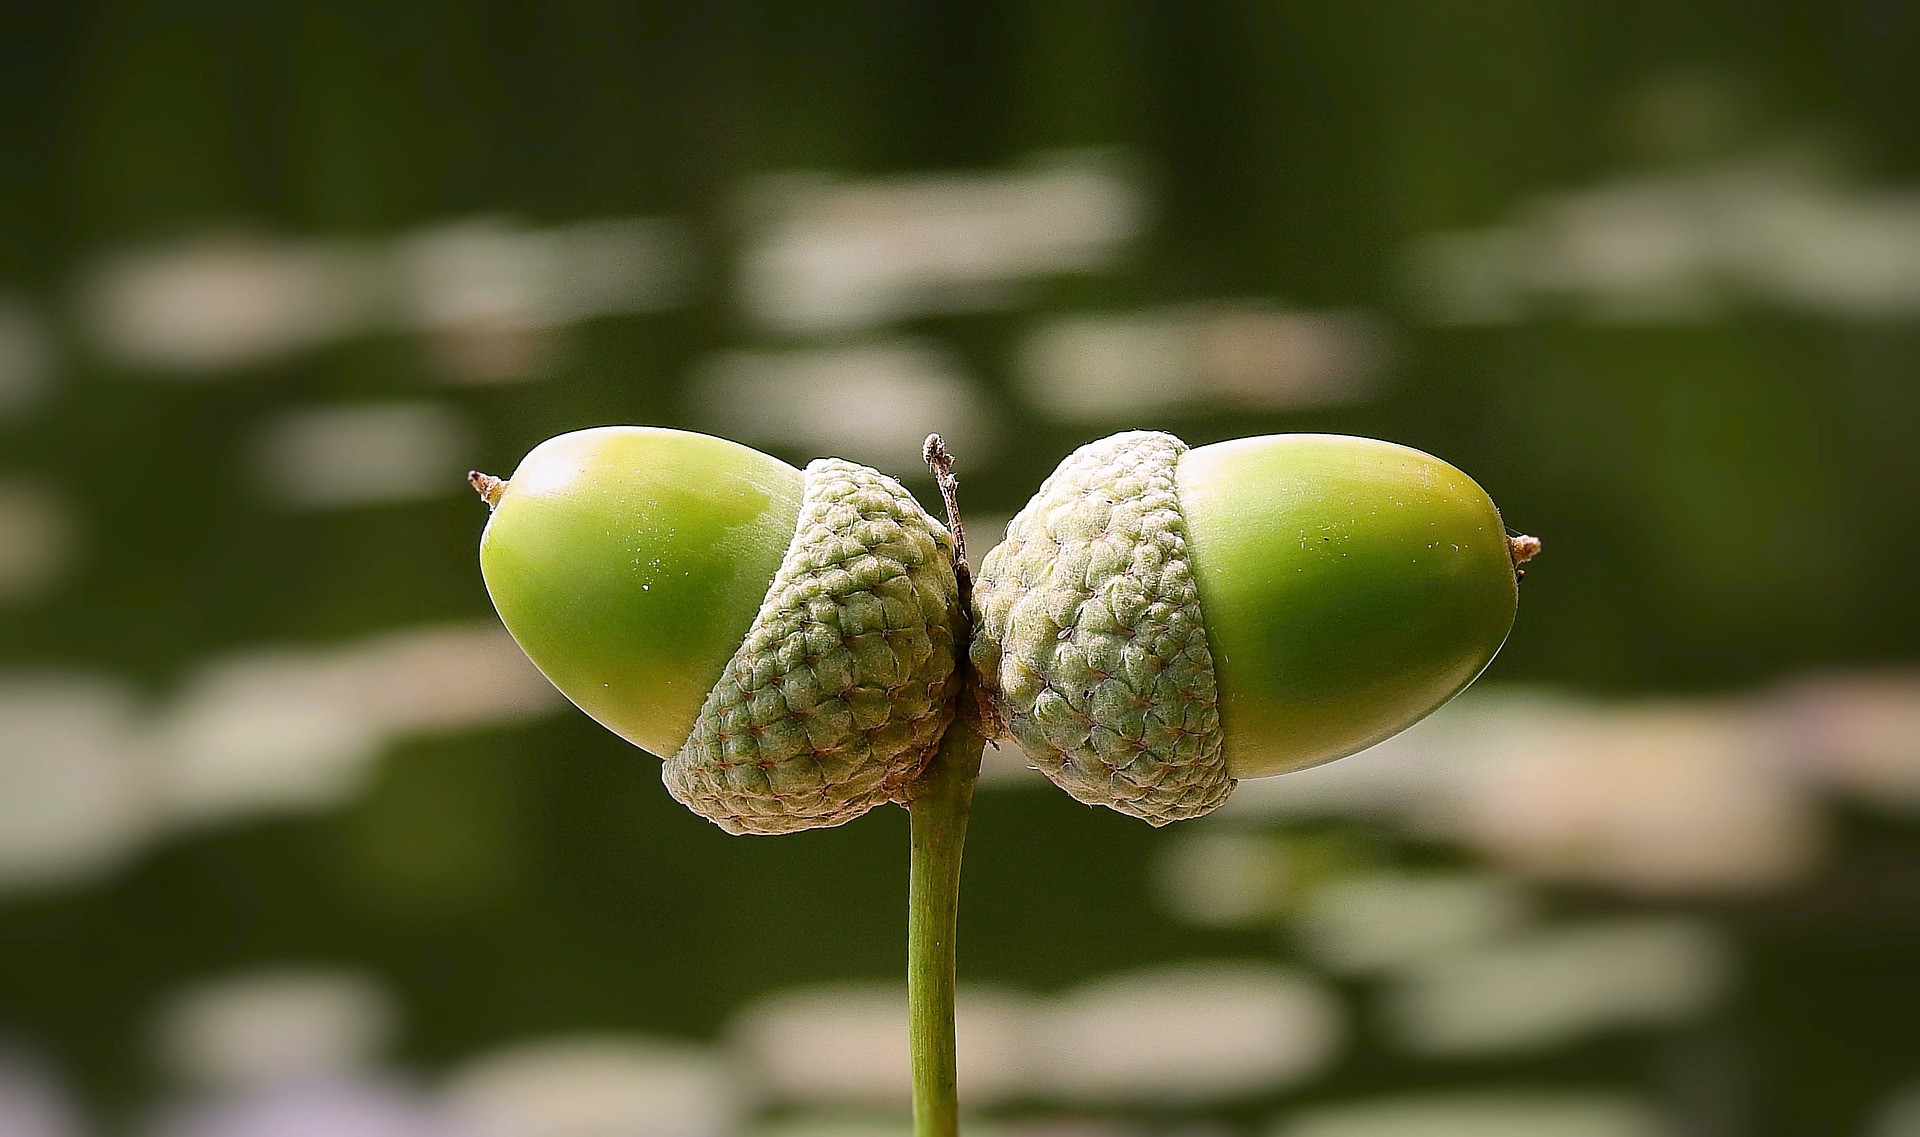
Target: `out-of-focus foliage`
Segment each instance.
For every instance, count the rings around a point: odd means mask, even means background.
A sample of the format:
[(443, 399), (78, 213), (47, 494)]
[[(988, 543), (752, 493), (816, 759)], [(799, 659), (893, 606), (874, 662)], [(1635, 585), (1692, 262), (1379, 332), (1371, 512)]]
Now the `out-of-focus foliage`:
[(1246, 785), (1222, 814), (1160, 832), (1073, 804), (1002, 754), (980, 790), (963, 915), (962, 1094), (986, 1133), (1234, 1131), (1296, 1137), (1920, 1134), (1920, 573), (1920, 89), (1920, 18), (1901, 3), (1431, 4), (1050, 5), (256, 4), (15, 3), (0, 50), (0, 666), (0, 1134), (54, 1137), (106, 1128), (166, 1136), (890, 1133), (902, 1115), (904, 814), (772, 841), (728, 838), (667, 799), (656, 765), (562, 703), (496, 628), (473, 559), (484, 512), (460, 477), (470, 465), (502, 473), (544, 436), (602, 422), (656, 422), (727, 434), (796, 460), (836, 453), (898, 472), (929, 499), (917, 445), (939, 429), (958, 453), (977, 555), (1060, 456), (1090, 436), (1153, 425), (1197, 443), (1278, 429), (1368, 433), (1431, 450), (1480, 478), (1516, 527), (1545, 537), (1510, 645), (1473, 693), (1397, 741), (1322, 770)]

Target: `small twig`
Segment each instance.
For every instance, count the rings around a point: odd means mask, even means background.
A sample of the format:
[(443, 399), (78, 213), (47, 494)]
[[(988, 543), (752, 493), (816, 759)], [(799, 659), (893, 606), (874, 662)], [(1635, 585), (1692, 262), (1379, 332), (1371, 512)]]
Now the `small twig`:
[[(965, 546), (965, 535), (958, 500), (958, 479), (954, 472), (954, 460), (939, 434), (928, 435), (923, 448), (923, 456), (939, 487), (947, 515), (949, 529), (954, 542), (954, 566), (963, 621), (962, 643), (970, 639), (970, 629), (975, 616), (972, 579)], [(973, 717), (975, 727), (990, 739), (1005, 738), (1006, 722), (995, 697), (973, 673), (963, 651), (958, 670), (964, 674), (964, 685), (967, 693), (960, 705)]]
[(928, 436), (923, 447), (924, 460), (935, 478), (941, 494), (954, 547), (954, 565), (963, 612), (971, 619), (972, 609), (972, 585), (963, 524), (958, 502), (958, 479), (954, 472), (954, 460), (940, 435), (935, 433)]

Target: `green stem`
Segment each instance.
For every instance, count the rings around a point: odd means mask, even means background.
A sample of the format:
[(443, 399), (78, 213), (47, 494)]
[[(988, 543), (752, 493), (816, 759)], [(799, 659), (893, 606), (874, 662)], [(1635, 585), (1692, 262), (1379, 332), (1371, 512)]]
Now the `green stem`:
[(959, 1131), (955, 1037), (956, 931), (961, 861), (971, 803), (984, 745), (983, 735), (961, 715), (949, 728), (909, 807), (911, 832), (908, 946), (908, 988), (914, 1093), (915, 1137), (957, 1137)]

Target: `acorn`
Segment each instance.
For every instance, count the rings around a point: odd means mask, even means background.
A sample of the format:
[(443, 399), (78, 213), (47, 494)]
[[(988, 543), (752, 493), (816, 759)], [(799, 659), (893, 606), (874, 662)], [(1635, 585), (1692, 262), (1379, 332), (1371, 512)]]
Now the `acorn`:
[(1282, 774), (1351, 754), (1397, 733), (1445, 703), (1478, 676), (1502, 646), (1516, 616), (1518, 563), (1539, 549), (1534, 538), (1510, 538), (1488, 494), (1465, 474), (1431, 455), (1393, 443), (1340, 435), (1300, 434), (1248, 438), (1190, 449), (1172, 434), (1136, 430), (1087, 444), (1063, 461), (983, 560), (974, 590), (972, 660), (1004, 729), (1040, 770), (1081, 802), (1106, 805), (1158, 825), (1205, 814), (1225, 802), (1237, 779)]
[(540, 443), (505, 481), (475, 472), (469, 479), (493, 509), (479, 547), (485, 584), (501, 619), (530, 659), (576, 706), (628, 741), (665, 759), (662, 777), (674, 798), (729, 832), (767, 834), (838, 825), (902, 794), (932, 756), (954, 712), (959, 595), (948, 534), (896, 480), (861, 465), (827, 457), (800, 468), (727, 440), (661, 427), (613, 426), (571, 432)]

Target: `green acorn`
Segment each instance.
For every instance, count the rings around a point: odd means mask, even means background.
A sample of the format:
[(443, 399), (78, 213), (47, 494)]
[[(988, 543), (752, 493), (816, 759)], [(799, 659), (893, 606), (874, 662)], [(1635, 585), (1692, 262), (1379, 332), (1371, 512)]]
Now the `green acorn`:
[(581, 709), (625, 739), (666, 759), (663, 778), (673, 797), (732, 833), (776, 833), (841, 824), (884, 802), (897, 800), (929, 760), (953, 714), (959, 602), (950, 537), (897, 482), (869, 468), (836, 459), (816, 459), (803, 471), (750, 448), (701, 434), (651, 427), (604, 427), (560, 435), (531, 450), (507, 482), (476, 473), (469, 478), (493, 508), (479, 554), (488, 591), (506, 627), (542, 672)]
[(1083, 446), (1062, 463), (983, 560), (975, 590), (974, 664), (1013, 737), (1036, 766), (1075, 797), (1161, 824), (1203, 814), (1223, 804), (1237, 779), (1289, 772), (1353, 753), (1404, 729), (1466, 687), (1492, 660), (1513, 625), (1519, 563), (1539, 547), (1531, 538), (1510, 539), (1488, 494), (1458, 469), (1419, 451), (1381, 441), (1336, 435), (1270, 435), (1190, 449), (1170, 433), (1128, 432)]

